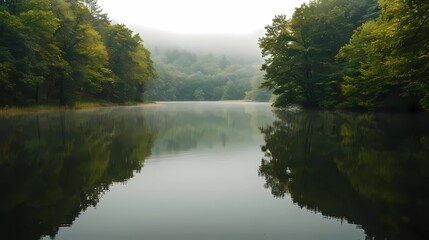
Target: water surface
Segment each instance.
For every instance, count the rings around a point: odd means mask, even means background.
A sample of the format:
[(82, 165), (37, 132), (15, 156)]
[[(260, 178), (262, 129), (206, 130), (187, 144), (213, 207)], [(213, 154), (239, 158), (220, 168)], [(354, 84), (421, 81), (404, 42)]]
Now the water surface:
[(155, 106), (108, 108), (94, 110), (40, 113), (0, 117), (0, 184), (1, 188), (0, 209), (0, 228), (3, 239), (252, 239), (424, 239), (429, 235), (425, 225), (429, 206), (429, 161), (429, 128), (427, 115), (387, 114), (365, 114), (309, 111), (273, 111), (268, 104), (248, 103), (160, 103)]

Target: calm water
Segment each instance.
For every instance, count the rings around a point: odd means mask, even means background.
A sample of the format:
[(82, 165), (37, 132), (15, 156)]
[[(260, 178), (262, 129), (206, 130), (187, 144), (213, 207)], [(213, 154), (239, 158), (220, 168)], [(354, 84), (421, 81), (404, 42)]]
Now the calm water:
[(284, 239), (294, 240), (303, 239), (428, 239), (429, 187), (429, 117), (425, 115), (385, 114), (364, 114), (304, 111), (273, 111), (268, 104), (236, 103), (163, 103), (155, 106), (112, 108), (84, 111), (53, 112), (0, 117), (0, 239), (147, 239), (151, 240)]

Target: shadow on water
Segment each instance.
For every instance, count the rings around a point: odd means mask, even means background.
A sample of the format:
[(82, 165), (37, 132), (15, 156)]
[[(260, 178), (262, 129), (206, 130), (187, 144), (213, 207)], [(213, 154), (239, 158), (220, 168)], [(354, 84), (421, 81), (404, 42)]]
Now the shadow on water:
[(266, 188), (270, 188), (273, 195), (280, 198), (289, 193), (294, 203), (301, 207), (321, 213), (325, 216), (344, 220), (357, 225), (365, 231), (368, 239), (427, 239), (429, 235), (427, 220), (429, 209), (429, 117), (425, 115), (332, 113), (304, 111), (297, 112), (277, 111), (277, 120), (267, 127), (260, 128), (265, 140), (262, 150), (265, 154), (258, 173), (266, 179)]
[(0, 191), (0, 230), (2, 239), (39, 239), (43, 236), (55, 236), (61, 226), (69, 226), (84, 211), (89, 207), (96, 206), (103, 193), (115, 182), (124, 182), (131, 178), (135, 172), (141, 169), (144, 161), (151, 153), (151, 149), (155, 140), (155, 134), (151, 131), (145, 118), (140, 113), (122, 109), (105, 109), (93, 111), (33, 114), (11, 117), (0, 118)]

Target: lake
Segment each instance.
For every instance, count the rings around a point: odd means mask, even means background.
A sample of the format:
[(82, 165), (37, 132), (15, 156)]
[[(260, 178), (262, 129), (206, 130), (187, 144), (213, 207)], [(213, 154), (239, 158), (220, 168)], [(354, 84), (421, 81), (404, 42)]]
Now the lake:
[(103, 108), (91, 110), (31, 113), (0, 117), (0, 239), (136, 239), (173, 240), (256, 239), (330, 239), (428, 239), (429, 187), (429, 118), (427, 114), (378, 113), (374, 114), (321, 111), (276, 110), (264, 103), (218, 102), (179, 102), (142, 106)]

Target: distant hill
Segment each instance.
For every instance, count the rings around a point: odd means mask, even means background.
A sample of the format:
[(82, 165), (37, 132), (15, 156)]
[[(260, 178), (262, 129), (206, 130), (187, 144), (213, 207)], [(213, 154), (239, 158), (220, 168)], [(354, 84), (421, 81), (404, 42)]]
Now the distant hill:
[(267, 101), (271, 98), (271, 93), (258, 89), (259, 85), (263, 79), (263, 75), (259, 70), (263, 60), (258, 45), (259, 38), (265, 33), (261, 30), (250, 34), (181, 34), (162, 31), (139, 26), (132, 26), (133, 31), (140, 34), (144, 41), (144, 45), (152, 52), (151, 56), (159, 76), (157, 80), (149, 81), (145, 94), (145, 99), (151, 101), (207, 101), (230, 100), (240, 100)]

